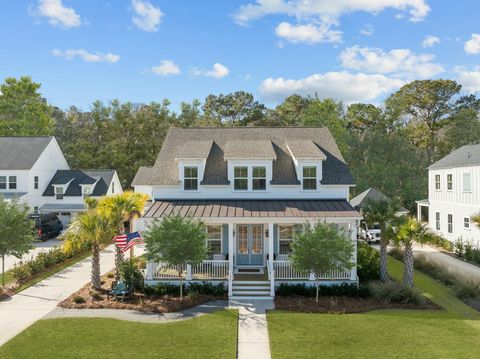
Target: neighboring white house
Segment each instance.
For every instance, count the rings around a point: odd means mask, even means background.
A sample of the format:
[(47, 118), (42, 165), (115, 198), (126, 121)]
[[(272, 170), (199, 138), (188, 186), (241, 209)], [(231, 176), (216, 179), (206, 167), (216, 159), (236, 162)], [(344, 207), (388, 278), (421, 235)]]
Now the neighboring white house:
[(42, 196), (43, 204), (39, 209), (41, 213), (56, 213), (64, 225), (68, 224), (73, 216), (85, 210), (84, 200), (86, 197), (99, 198), (106, 195), (119, 194), (123, 192), (116, 170), (58, 170), (45, 188)]
[(428, 170), (428, 199), (417, 202), (419, 220), (422, 220), (422, 207), (428, 207), (428, 224), (431, 229), (445, 238), (453, 242), (460, 238), (466, 241), (471, 241), (480, 245), (480, 230), (471, 220), (471, 216), (480, 211), (480, 144), (463, 146), (430, 166)]
[[(350, 186), (354, 186), (354, 180), (330, 132), (325, 128), (202, 128), (188, 129), (170, 128), (154, 166), (139, 169), (132, 183), (136, 192), (144, 192), (153, 198), (153, 203), (143, 216), (137, 221), (136, 230), (147, 230), (152, 221), (176, 213), (201, 219), (206, 225), (211, 258), (198, 266), (184, 268), (184, 275), (186, 280), (207, 280), (228, 283), (229, 296), (273, 296), (275, 285), (284, 282), (302, 282), (311, 283), (311, 276), (296, 272), (288, 258), (295, 233), (307, 222), (325, 221), (334, 224), (356, 244), (357, 228), (360, 218), (359, 214), (348, 202)], [(151, 263), (147, 264), (146, 283), (178, 280), (176, 271), (162, 263)], [(356, 268), (344, 272), (325, 273), (322, 279), (325, 283), (357, 282)]]
[(0, 193), (7, 201), (16, 198), (21, 202), (29, 206), (33, 212), (37, 211), (44, 202), (42, 195), (49, 182), (57, 170), (70, 169), (56, 140), (52, 135), (48, 137), (0, 137)]
[(21, 203), (28, 205), (33, 213), (45, 213), (52, 212), (57, 214), (64, 224), (68, 223), (72, 214), (84, 210), (83, 196), (89, 196), (98, 197), (115, 193), (122, 193), (122, 188), (116, 172), (112, 170), (70, 170), (63, 154), (54, 136), (46, 136), (44, 137), (0, 137), (0, 194), (7, 202), (15, 198)]

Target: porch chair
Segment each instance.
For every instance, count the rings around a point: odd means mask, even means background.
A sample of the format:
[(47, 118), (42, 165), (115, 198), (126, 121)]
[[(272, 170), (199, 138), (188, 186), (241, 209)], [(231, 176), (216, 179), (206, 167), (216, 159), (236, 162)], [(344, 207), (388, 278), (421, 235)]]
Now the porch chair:
[(126, 299), (124, 298), (131, 297), (133, 294), (133, 288), (129, 288), (129, 286), (123, 281), (117, 281), (119, 282), (114, 282), (113, 281), (111, 290), (107, 293), (107, 300), (111, 297), (115, 298), (116, 301), (119, 298), (121, 298), (122, 303)]

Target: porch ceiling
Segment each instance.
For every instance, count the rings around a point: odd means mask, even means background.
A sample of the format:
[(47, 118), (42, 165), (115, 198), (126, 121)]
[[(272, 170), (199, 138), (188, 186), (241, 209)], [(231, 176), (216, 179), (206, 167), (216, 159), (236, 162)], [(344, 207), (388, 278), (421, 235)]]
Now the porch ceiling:
[(360, 215), (346, 200), (156, 200), (143, 216), (145, 218), (162, 218), (177, 213), (183, 216), (189, 216), (201, 218), (214, 218), (218, 217), (222, 218), (271, 217), (298, 218), (321, 217), (360, 217)]

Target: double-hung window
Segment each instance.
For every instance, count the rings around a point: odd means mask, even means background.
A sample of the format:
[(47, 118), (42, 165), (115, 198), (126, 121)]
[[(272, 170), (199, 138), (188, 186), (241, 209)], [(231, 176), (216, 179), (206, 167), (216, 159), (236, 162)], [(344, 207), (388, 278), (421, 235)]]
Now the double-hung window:
[(39, 178), (38, 176), (34, 176), (34, 189), (38, 189), (39, 187)]
[(184, 167), (184, 190), (188, 191), (193, 190), (198, 190), (198, 167)]
[(464, 229), (469, 230), (470, 230), (470, 218), (468, 217), (464, 217)]
[(266, 168), (264, 167), (253, 167), (252, 172), (253, 172), (252, 189), (255, 190), (266, 190)]
[(57, 200), (59, 200), (63, 199), (64, 194), (64, 190), (63, 187), (57, 186), (55, 188), (55, 196)]
[(464, 172), (462, 176), (463, 178), (463, 192), (471, 192), (471, 172)]
[(453, 175), (451, 174), (447, 174), (447, 190), (451, 191), (453, 188)]
[(288, 254), (290, 254), (292, 250), (292, 246), (294, 238), (294, 229), (293, 225), (280, 225), (278, 231), (279, 229), (279, 254), (283, 255)]
[(449, 234), (452, 234), (453, 232), (453, 216), (452, 214), (448, 214), (447, 219), (448, 217), (447, 224), (447, 229)]
[(436, 176), (435, 174), (435, 190), (441, 190), (441, 177), (438, 173)]
[(7, 187), (7, 177), (5, 176), (0, 176), (0, 189), (6, 189)]
[(304, 166), (303, 169), (303, 190), (316, 190), (317, 188), (317, 167), (315, 166)]
[(9, 189), (17, 189), (17, 176), (9, 176)]
[(244, 166), (238, 166), (234, 167), (234, 190), (248, 190), (248, 167)]
[(440, 212), (436, 212), (435, 215), (435, 226), (436, 230), (440, 231)]
[(220, 225), (209, 225), (206, 227), (207, 233), (207, 240), (208, 250), (210, 254), (221, 254), (222, 250), (222, 226)]
[(115, 192), (115, 182), (112, 182), (112, 194), (116, 193)]

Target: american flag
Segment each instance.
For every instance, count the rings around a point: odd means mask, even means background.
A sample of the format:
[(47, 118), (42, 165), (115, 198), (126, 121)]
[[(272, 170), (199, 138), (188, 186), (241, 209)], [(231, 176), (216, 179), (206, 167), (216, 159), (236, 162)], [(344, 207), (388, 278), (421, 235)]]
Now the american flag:
[(140, 244), (144, 243), (143, 239), (139, 233), (138, 231), (124, 235), (119, 235), (113, 238), (113, 240), (119, 248), (121, 248), (124, 253), (126, 251), (136, 244)]

